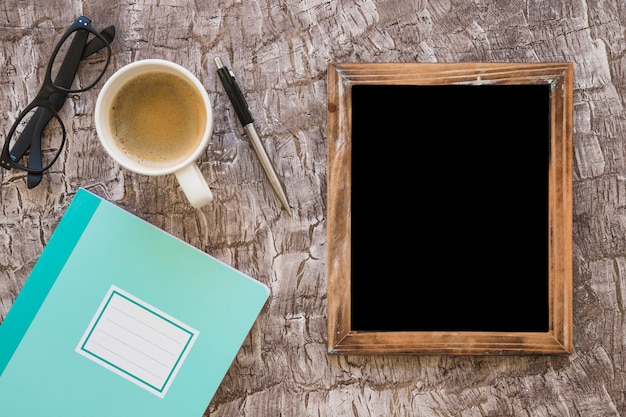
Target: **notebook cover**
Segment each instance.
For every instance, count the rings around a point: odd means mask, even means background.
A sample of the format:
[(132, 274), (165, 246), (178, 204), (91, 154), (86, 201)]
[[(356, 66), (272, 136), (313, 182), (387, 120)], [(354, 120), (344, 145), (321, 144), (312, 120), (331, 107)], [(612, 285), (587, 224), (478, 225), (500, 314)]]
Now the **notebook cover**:
[(261, 283), (120, 208), (81, 188), (76, 194), (22, 289), (0, 327), (0, 405), (3, 415), (30, 417), (54, 415), (69, 417), (119, 417), (143, 415), (160, 416), (201, 417), (248, 334), (269, 295), (269, 289)]

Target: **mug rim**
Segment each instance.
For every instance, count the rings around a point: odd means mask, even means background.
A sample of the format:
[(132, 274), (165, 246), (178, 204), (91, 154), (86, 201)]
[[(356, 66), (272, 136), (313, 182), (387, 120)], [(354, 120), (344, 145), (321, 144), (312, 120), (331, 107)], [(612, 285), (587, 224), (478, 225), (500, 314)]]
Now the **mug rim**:
[[(105, 82), (97, 97), (94, 114), (96, 130), (99, 141), (109, 155), (122, 166), (131, 171), (141, 174), (155, 176), (173, 173), (194, 162), (205, 152), (213, 130), (213, 119), (212, 104), (206, 90), (198, 78), (186, 68), (174, 62), (162, 59), (151, 58), (138, 60), (121, 67)], [(109, 110), (111, 102), (121, 87), (130, 80), (142, 74), (157, 70), (173, 73), (181, 76), (191, 83), (202, 98), (205, 105), (206, 117), (206, 125), (199, 144), (188, 156), (178, 163), (159, 168), (146, 165), (128, 157), (115, 146), (109, 122)]]

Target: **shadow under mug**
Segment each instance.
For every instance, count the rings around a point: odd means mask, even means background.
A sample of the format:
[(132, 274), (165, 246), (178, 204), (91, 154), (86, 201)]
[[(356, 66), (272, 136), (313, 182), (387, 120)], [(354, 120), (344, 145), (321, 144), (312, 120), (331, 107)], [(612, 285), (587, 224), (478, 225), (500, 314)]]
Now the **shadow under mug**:
[[(213, 118), (211, 102), (205, 89), (198, 79), (189, 71), (183, 67), (170, 61), (158, 59), (145, 59), (126, 65), (112, 75), (103, 86), (97, 98), (95, 109), (95, 126), (100, 141), (107, 153), (122, 166), (131, 171), (141, 174), (153, 176), (174, 174), (191, 205), (196, 208), (202, 207), (212, 201), (213, 197), (210, 189), (196, 162), (205, 150), (213, 130)], [(144, 158), (136, 154), (129, 148), (125, 149), (114, 131), (113, 109), (117, 104), (118, 94), (129, 82), (137, 80), (151, 73), (159, 73), (172, 74), (186, 80), (191, 87), (191, 93), (200, 100), (199, 110), (200, 116), (197, 123), (204, 124), (199, 126), (197, 137), (191, 146), (175, 159), (168, 161), (168, 155), (161, 155), (164, 162), (156, 164), (146, 163)], [(138, 117), (133, 110), (116, 117)], [(172, 137), (171, 140), (174, 145), (180, 138)], [(151, 94), (151, 91), (143, 91), (142, 94)], [(129, 107), (135, 106), (131, 100)], [(162, 148), (158, 152), (164, 153)], [(173, 120), (174, 124), (179, 121)]]

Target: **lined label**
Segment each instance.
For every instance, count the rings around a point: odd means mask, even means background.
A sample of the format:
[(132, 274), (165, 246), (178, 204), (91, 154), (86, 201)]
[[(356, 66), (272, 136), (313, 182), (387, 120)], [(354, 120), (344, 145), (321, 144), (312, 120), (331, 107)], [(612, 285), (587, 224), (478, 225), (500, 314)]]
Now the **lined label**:
[(158, 396), (163, 398), (190, 350), (199, 332), (143, 301), (112, 285), (76, 349), (77, 352)]

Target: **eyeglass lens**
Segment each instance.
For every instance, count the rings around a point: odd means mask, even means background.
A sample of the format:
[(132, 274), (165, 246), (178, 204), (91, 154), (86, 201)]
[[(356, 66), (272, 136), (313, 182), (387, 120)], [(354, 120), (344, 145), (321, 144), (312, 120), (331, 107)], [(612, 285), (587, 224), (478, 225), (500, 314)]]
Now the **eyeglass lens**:
[[(50, 109), (42, 106), (35, 106), (25, 113), (21, 119), (15, 124), (11, 136), (7, 138), (9, 142), (10, 156), (14, 163), (25, 168), (36, 169), (37, 166), (44, 170), (48, 169), (55, 161), (58, 157), (62, 149), (64, 141), (64, 134), (63, 127), (59, 118), (53, 115)], [(26, 140), (23, 138), (31, 138), (37, 136), (41, 139), (37, 141)], [(36, 158), (40, 160), (37, 162), (31, 158)]]
[(64, 39), (57, 52), (51, 59), (51, 65), (50, 80), (57, 88), (79, 92), (90, 88), (98, 82), (103, 76), (108, 64), (108, 53), (106, 49), (101, 53), (95, 54), (91, 56), (83, 58), (83, 52), (88, 39), (92, 39), (95, 35), (84, 29), (79, 28), (71, 33)]

